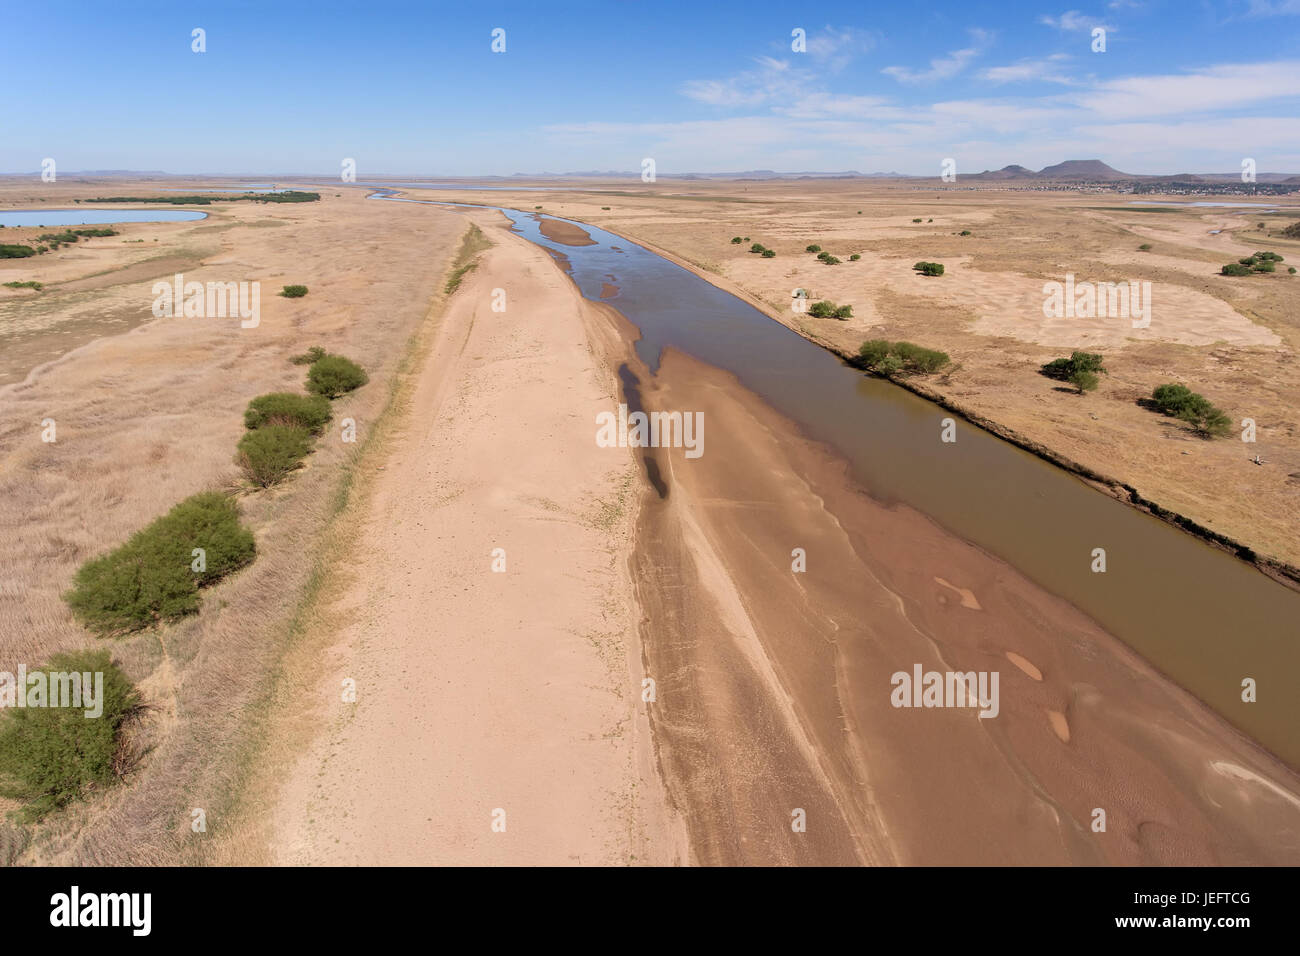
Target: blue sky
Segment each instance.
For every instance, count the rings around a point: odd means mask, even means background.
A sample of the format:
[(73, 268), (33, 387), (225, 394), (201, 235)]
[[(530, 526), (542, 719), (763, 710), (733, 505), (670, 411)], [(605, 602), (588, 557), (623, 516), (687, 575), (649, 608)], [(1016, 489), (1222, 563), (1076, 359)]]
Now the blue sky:
[[(1249, 155), (1262, 171), (1300, 172), (1300, 0), (1050, 2), (718, 3), (679, 0), (528, 3), (122, 3), (7, 4), (0, 34), (0, 56), (9, 89), (0, 116), (0, 171), (29, 172), (52, 156), (60, 169), (156, 169), (174, 173), (337, 173), (344, 157), (356, 158), (359, 178), (382, 174), (461, 175), (639, 169), (643, 157), (654, 157), (659, 172), (890, 170), (935, 176), (944, 157), (955, 158), (958, 174), (1016, 163), (1037, 168), (1069, 158), (1099, 158), (1132, 173), (1236, 171)], [(207, 53), (191, 52), (191, 30), (206, 30)], [(1106, 28), (1106, 52), (1092, 52), (1092, 29)], [(491, 52), (491, 30), (505, 29), (506, 52)], [(795, 28), (806, 30), (807, 52), (791, 50)]]

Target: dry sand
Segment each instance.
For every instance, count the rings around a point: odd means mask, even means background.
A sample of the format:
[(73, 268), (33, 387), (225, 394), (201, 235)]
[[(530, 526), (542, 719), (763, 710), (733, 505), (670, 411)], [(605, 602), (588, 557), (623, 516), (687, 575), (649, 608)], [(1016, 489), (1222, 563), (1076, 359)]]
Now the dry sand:
[[(351, 584), (332, 600), (346, 611), (317, 700), (325, 731), (289, 775), (277, 821), (275, 860), (287, 864), (597, 864), (672, 863), (685, 859), (684, 840), (670, 820), (651, 758), (638, 674), (637, 616), (627, 566), (635, 488), (634, 462), (625, 454), (611, 456), (594, 444), (596, 413), (612, 406), (612, 378), (588, 345), (589, 307), (544, 251), (506, 232), (501, 216), (476, 213), (496, 243), (458, 290), (418, 378), (412, 408), (390, 450), (351, 558)], [(342, 679), (356, 680), (357, 703), (340, 702)], [(508, 292), (504, 314), (489, 308), (496, 287)], [(504, 811), (505, 832), (494, 831), (494, 814)], [(495, 557), (505, 561), (505, 572), (492, 571)]]

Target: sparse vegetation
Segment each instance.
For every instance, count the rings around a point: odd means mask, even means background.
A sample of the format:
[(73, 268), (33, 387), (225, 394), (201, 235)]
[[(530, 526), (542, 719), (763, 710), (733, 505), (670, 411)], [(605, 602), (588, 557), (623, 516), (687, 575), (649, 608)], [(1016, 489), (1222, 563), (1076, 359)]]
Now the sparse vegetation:
[(814, 317), (825, 318), (834, 318), (845, 320), (852, 317), (852, 305), (846, 305), (839, 306), (829, 300), (823, 300), (810, 304), (808, 314)]
[(972, 235), (972, 232), (969, 230), (963, 230), (959, 232), (959, 235), (964, 237)]
[(923, 219), (919, 217), (911, 219), (913, 223), (921, 223)]
[(1284, 261), (1284, 257), (1271, 251), (1262, 251), (1248, 257), (1241, 258), (1237, 262), (1224, 265), (1221, 270), (1221, 274), (1227, 276), (1245, 276), (1257, 273), (1272, 273), (1276, 271), (1276, 264)]
[(313, 433), (318, 433), (331, 418), (331, 407), (328, 398), (322, 395), (304, 395), (280, 392), (259, 396), (251, 401), (244, 415), (245, 427), (251, 430), (271, 425), (292, 425), (302, 427)]
[(806, 247), (805, 251), (809, 253), (817, 253), (822, 251), (820, 245), (815, 244), (811, 244)]
[(1087, 376), (1092, 376), (1093, 385), (1088, 390), (1096, 387), (1097, 375), (1108, 373), (1103, 364), (1103, 357), (1099, 354), (1075, 350), (1069, 358), (1059, 358), (1043, 365), (1040, 370), (1043, 375), (1056, 380), (1069, 382), (1080, 388), (1076, 379), (1087, 382)]
[[(106, 636), (127, 633), (196, 612), (199, 605), (199, 590), (252, 561), (256, 550), (252, 534), (240, 524), (236, 503), (217, 492), (205, 492), (184, 500), (112, 552), (86, 562), (75, 575), (72, 589), (64, 596), (75, 615), (92, 630)], [(197, 548), (203, 550), (203, 570), (194, 570)]]
[(950, 363), (947, 353), (922, 347), (906, 341), (892, 342), (878, 339), (864, 341), (859, 350), (858, 365), (886, 376), (900, 372), (919, 374), (932, 373)]
[(37, 250), (28, 245), (20, 244), (0, 244), (0, 259), (9, 258), (23, 258), (33, 256), (37, 254)]
[(1152, 250), (1152, 245), (1149, 243), (1144, 243), (1138, 246), (1138, 251), (1146, 252)]
[(362, 386), (368, 382), (368, 375), (358, 364), (341, 355), (327, 354), (311, 364), (308, 374), (307, 385), (308, 390), (316, 394), (332, 399)]
[(304, 285), (285, 285), (280, 295), (287, 298), (297, 298), (306, 296), (308, 293), (308, 287)]
[(53, 706), (6, 708), (0, 718), (0, 795), (24, 802), (15, 815), (19, 822), (35, 822), (94, 789), (107, 787), (117, 779), (121, 765), (121, 729), (125, 720), (139, 709), (139, 696), (130, 680), (112, 660), (107, 650), (77, 651), (55, 655), (39, 670), (48, 675), (47, 684), (59, 679), (54, 674), (102, 675), (102, 689), (96, 686), (98, 717), (86, 717), (88, 707)]
[(251, 193), (232, 195), (215, 195), (211, 196), (199, 195), (139, 197), (100, 197), (85, 200), (92, 203), (143, 203), (185, 205), (206, 205), (216, 202), (228, 202), (249, 201), (265, 203), (290, 203), (313, 202), (320, 200), (320, 193), (290, 190), (276, 193)]
[(249, 432), (242, 437), (237, 448), (236, 462), (249, 480), (258, 487), (269, 487), (281, 481), (296, 468), (312, 449), (312, 433), (306, 428), (295, 425), (267, 425)]
[(324, 348), (318, 346), (314, 346), (309, 348), (307, 352), (293, 357), (289, 360), (296, 365), (308, 365), (312, 364), (325, 356), (326, 352)]
[(5, 287), (17, 289), (28, 288), (40, 291), (44, 288), (43, 284), (37, 281), (11, 281), (3, 284)]
[(1230, 418), (1207, 399), (1183, 385), (1170, 383), (1156, 387), (1152, 394), (1152, 400), (1157, 409), (1167, 415), (1174, 417), (1191, 425), (1195, 431), (1203, 437), (1220, 437), (1228, 434), (1231, 429)]

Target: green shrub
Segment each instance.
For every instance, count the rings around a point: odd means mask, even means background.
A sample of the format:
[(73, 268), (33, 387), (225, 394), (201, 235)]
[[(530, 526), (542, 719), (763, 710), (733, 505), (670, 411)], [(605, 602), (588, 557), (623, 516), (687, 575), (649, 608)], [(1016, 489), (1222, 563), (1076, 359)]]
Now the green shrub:
[(43, 284), (36, 281), (12, 281), (4, 283), (5, 287), (18, 289), (25, 288), (30, 288), (40, 292), (43, 288)]
[(332, 399), (362, 386), (368, 382), (368, 375), (361, 367), (351, 360), (339, 355), (327, 354), (313, 363), (309, 369), (307, 387), (309, 391)]
[(833, 317), (836, 307), (834, 303), (828, 300), (821, 300), (811, 304), (808, 309), (808, 314), (814, 317)]
[(1076, 369), (1070, 375), (1068, 380), (1076, 389), (1079, 394), (1096, 389), (1099, 383), (1099, 378), (1097, 374), (1093, 372), (1081, 369)]
[[(254, 536), (240, 524), (236, 503), (217, 492), (205, 492), (184, 500), (115, 550), (85, 563), (76, 573), (71, 591), (65, 596), (70, 608), (91, 629), (102, 634), (127, 633), (198, 611), (199, 590), (252, 561), (255, 554)], [(192, 551), (200, 548), (204, 550), (204, 571), (193, 570), (197, 558)]]
[(912, 221), (914, 223), (921, 223), (922, 219), (918, 217), (919, 218), (913, 218)]
[(737, 236), (732, 238), (731, 241), (732, 244), (741, 244), (743, 241), (742, 237)]
[(858, 261), (862, 258), (860, 254), (851, 254), (850, 257), (850, 261)]
[(1152, 245), (1148, 243), (1144, 243), (1139, 246), (1137, 250), (1146, 252), (1152, 250)]
[(1203, 396), (1180, 384), (1171, 384), (1155, 387), (1151, 397), (1157, 408), (1165, 414), (1174, 417), (1191, 425), (1197, 433), (1205, 437), (1224, 436), (1231, 430), (1231, 423), (1226, 415)]
[(1237, 261), (1242, 265), (1254, 267), (1257, 263), (1257, 258), (1253, 256), (1250, 257), (1242, 258)]
[(852, 306), (848, 304), (836, 307), (834, 311), (834, 317), (838, 319), (845, 320), (853, 317)]
[(237, 448), (236, 462), (250, 481), (260, 487), (268, 487), (279, 482), (299, 466), (302, 460), (312, 450), (312, 435), (308, 429), (294, 425), (268, 425), (245, 433), (239, 442)]
[(1254, 271), (1257, 272), (1270, 273), (1275, 271), (1275, 266), (1274, 262), (1270, 260), (1266, 260), (1255, 264)]
[(289, 298), (295, 298), (302, 297), (308, 294), (308, 288), (304, 285), (285, 285), (280, 295)]
[(859, 350), (859, 358), (862, 364), (870, 368), (878, 366), (890, 353), (892, 345), (886, 340), (867, 340), (862, 343)]
[(944, 273), (944, 267), (942, 263), (926, 262), (922, 261), (917, 263), (913, 267), (914, 270), (925, 276), (942, 276)]
[(21, 258), (30, 257), (36, 255), (37, 251), (30, 246), (21, 244), (0, 244), (0, 259), (9, 258)]
[(909, 342), (895, 342), (893, 348), (892, 353), (902, 361), (905, 369), (925, 373), (932, 372), (949, 363), (949, 358), (946, 353), (922, 347)]
[[(130, 680), (112, 661), (107, 650), (93, 650), (57, 654), (40, 670), (46, 673), (102, 674), (102, 688), (91, 685), (98, 697), (93, 707), (47, 706), (55, 701), (47, 697), (45, 707), (6, 708), (0, 719), (0, 795), (24, 802), (15, 815), (20, 822), (35, 822), (94, 788), (110, 786), (117, 776), (121, 725), (139, 706), (139, 697)], [(99, 711), (98, 716), (87, 716), (87, 711)]]
[(314, 346), (309, 348), (306, 353), (292, 357), (290, 361), (296, 365), (308, 365), (314, 363), (326, 355), (325, 348)]
[(303, 395), (281, 392), (259, 396), (251, 401), (244, 415), (246, 428), (255, 429), (271, 425), (294, 425), (304, 428), (317, 434), (331, 418), (331, 408), (329, 400), (321, 395)]
[(1237, 263), (1230, 263), (1223, 266), (1220, 273), (1225, 276), (1247, 276), (1252, 274), (1252, 269), (1248, 265)]
[(1096, 353), (1088, 353), (1076, 350), (1072, 354), (1070, 358), (1059, 358), (1047, 363), (1041, 367), (1041, 373), (1050, 378), (1062, 381), (1072, 381), (1072, 376), (1078, 373), (1098, 373), (1105, 374), (1106, 370), (1103, 365), (1103, 357)]
[(969, 230), (963, 230), (959, 232), (959, 236), (969, 236), (973, 233)]
[(827, 265), (833, 265), (840, 264), (841, 260), (834, 256), (828, 255), (825, 259), (821, 260)]
[(809, 253), (817, 253), (822, 251), (820, 245), (815, 244), (811, 244), (807, 246), (805, 251)]
[(832, 257), (829, 252), (822, 251), (817, 255), (817, 259), (823, 261), (823, 262)]
[(765, 247), (761, 244), (756, 242), (751, 245), (749, 252), (752, 253), (760, 253), (764, 251)]
[(868, 340), (863, 343), (859, 350), (859, 364), (882, 374), (890, 374), (901, 371), (924, 374), (936, 371), (949, 363), (950, 359), (946, 353), (926, 348), (904, 341), (891, 343), (884, 340)]
[(760, 257), (766, 258), (770, 258), (775, 257), (776, 253), (770, 249), (764, 249)]

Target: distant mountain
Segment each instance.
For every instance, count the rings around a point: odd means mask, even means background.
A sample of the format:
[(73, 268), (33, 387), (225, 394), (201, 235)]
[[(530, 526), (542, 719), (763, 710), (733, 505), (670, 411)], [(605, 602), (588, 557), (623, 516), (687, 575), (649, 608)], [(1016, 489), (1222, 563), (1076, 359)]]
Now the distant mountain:
[(1090, 160), (1070, 160), (1038, 170), (1037, 178), (1055, 180), (1078, 181), (1110, 181), (1135, 179), (1132, 175), (1117, 171), (1101, 160), (1092, 159)]
[(972, 175), (964, 178), (992, 181), (1016, 179), (1029, 179), (1036, 178), (1037, 174), (1023, 166), (1012, 164), (995, 171), (986, 170), (981, 173)]

